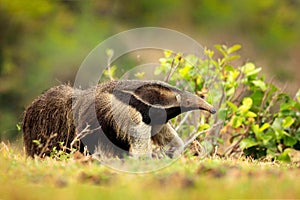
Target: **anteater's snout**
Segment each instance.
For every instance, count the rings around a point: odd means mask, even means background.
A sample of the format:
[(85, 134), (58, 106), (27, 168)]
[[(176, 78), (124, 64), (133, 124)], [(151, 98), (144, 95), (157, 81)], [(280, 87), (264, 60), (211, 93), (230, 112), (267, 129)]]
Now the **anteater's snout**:
[(210, 112), (211, 114), (215, 114), (217, 112), (215, 108), (211, 108)]
[(188, 92), (185, 92), (182, 99), (183, 99), (182, 104), (183, 107), (187, 108), (187, 110), (195, 110), (197, 109), (204, 110), (212, 114), (215, 114), (217, 112), (215, 108), (210, 104), (207, 102), (202, 98)]

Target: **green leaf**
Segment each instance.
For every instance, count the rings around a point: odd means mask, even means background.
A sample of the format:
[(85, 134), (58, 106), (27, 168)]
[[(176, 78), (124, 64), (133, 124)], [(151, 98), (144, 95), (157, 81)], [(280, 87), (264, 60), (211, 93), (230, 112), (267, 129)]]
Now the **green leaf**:
[(239, 109), (238, 108), (236, 105), (229, 101), (226, 102), (228, 106), (232, 109), (233, 112), (235, 112)]
[(206, 129), (210, 128), (210, 125), (206, 123), (202, 124), (201, 124), (198, 129), (198, 131), (202, 131)]
[(225, 120), (227, 116), (227, 108), (222, 108), (218, 110), (218, 118), (222, 120)]
[(291, 126), (294, 122), (295, 121), (291, 116), (287, 116), (289, 117), (284, 118), (282, 122), (282, 126), (283, 128), (287, 128)]
[(296, 99), (299, 103), (300, 101), (300, 90), (299, 88), (296, 94)]
[(299, 113), (300, 111), (300, 101), (296, 103), (295, 106), (295, 107), (298, 111)]
[(281, 120), (278, 118), (276, 118), (273, 122), (271, 126), (273, 129), (281, 129)]
[(235, 90), (234, 86), (233, 88), (232, 86), (230, 89), (226, 91), (226, 96), (232, 96), (234, 94)]
[(284, 146), (285, 145), (291, 147), (292, 147), (297, 143), (297, 139), (289, 136), (285, 136), (283, 139)]
[(205, 140), (201, 142), (202, 147), (203, 147), (205, 152), (212, 152), (214, 149), (214, 145), (213, 147), (212, 143), (206, 140)]
[(299, 141), (300, 141), (300, 127), (299, 127), (295, 134), (295, 138)]
[(187, 79), (190, 71), (192, 68), (193, 67), (189, 65), (185, 65), (184, 67), (179, 70), (179, 73), (182, 77)]
[(253, 80), (252, 82), (255, 86), (259, 87), (262, 91), (266, 91), (267, 87), (265, 83), (266, 82), (264, 82), (261, 80)]
[(274, 130), (275, 132), (276, 138), (277, 140), (281, 140), (283, 137), (288, 136), (289, 136), (289, 134), (283, 130), (281, 129), (276, 129)]
[(112, 66), (109, 68), (108, 68), (104, 71), (104, 75), (107, 77), (113, 77), (111, 78), (115, 77), (115, 73), (117, 69), (117, 67), (118, 66), (114, 65)]
[(280, 111), (289, 110), (291, 109), (291, 104), (288, 102), (284, 102), (280, 104)]
[(239, 143), (241, 149), (245, 149), (258, 145), (258, 144), (254, 139), (250, 138), (244, 138), (240, 143), (240, 145)]
[(247, 63), (243, 66), (241, 68), (242, 72), (247, 75), (249, 73), (255, 69), (255, 65), (253, 63), (249, 62), (250, 63)]
[(290, 156), (289, 155), (290, 151), (291, 153), (291, 149), (289, 148), (285, 149), (281, 154), (281, 155), (278, 156), (278, 160), (286, 162), (290, 162), (291, 160)]
[(252, 100), (250, 97), (245, 97), (243, 100), (243, 105), (249, 108), (253, 107), (252, 106), (253, 101)]
[(260, 90), (255, 90), (252, 94), (251, 96), (250, 96), (253, 101), (253, 105), (255, 105), (260, 106), (262, 99), (264, 95), (264, 94), (265, 93)]
[(240, 73), (238, 70), (232, 70), (234, 71), (230, 71), (228, 74), (228, 78), (227, 78), (229, 82), (235, 82), (236, 80), (236, 79)]
[(21, 132), (22, 128), (20, 124), (16, 124), (16, 127), (19, 132), (20, 130)]
[(263, 145), (267, 145), (270, 146), (270, 140), (274, 138), (270, 135), (262, 134), (260, 134), (262, 142), (263, 142)]
[(261, 70), (261, 68), (256, 68), (254, 64), (249, 62), (250, 63), (246, 63), (243, 67), (241, 67), (242, 72), (247, 76), (251, 76), (256, 74), (260, 72)]
[(267, 154), (272, 156), (275, 157), (276, 155), (276, 150), (278, 149), (274, 148), (268, 148), (267, 150)]
[(169, 50), (165, 50), (164, 53), (165, 58), (169, 58), (173, 53), (173, 51)]
[(224, 49), (226, 49), (226, 46), (222, 45), (215, 45), (215, 48), (220, 52), (221, 52), (224, 57), (228, 54), (226, 52)]
[(259, 128), (259, 125), (258, 124), (254, 124), (251, 126), (252, 130), (255, 134), (255, 135), (258, 140), (262, 140), (264, 144), (267, 144), (270, 139), (272, 139), (272, 136), (271, 135), (267, 135), (262, 132), (270, 126), (268, 123), (266, 123), (264, 124)]
[(253, 132), (256, 134), (258, 134), (260, 132), (259, 129), (259, 125), (255, 124), (254, 123), (251, 127)]
[(146, 72), (138, 72), (135, 74), (133, 75), (139, 79), (142, 79), (144, 77), (145, 73)]
[(262, 132), (271, 126), (270, 125), (269, 123), (264, 123), (259, 129), (260, 132)]
[(253, 102), (251, 98), (249, 97), (245, 97), (243, 100), (242, 104), (239, 108), (239, 111), (241, 111), (241, 113), (246, 113), (252, 106)]
[(237, 44), (235, 45), (231, 46), (233, 47), (228, 48), (228, 53), (230, 54), (234, 52), (239, 50), (240, 48), (241, 50), (241, 45)]
[(253, 117), (251, 118), (257, 117), (257, 114), (251, 111), (248, 111), (246, 115), (248, 117)]
[(110, 57), (113, 56), (114, 52), (114, 50), (112, 49), (106, 49), (106, 55)]
[(205, 55), (206, 55), (210, 58), (212, 58), (214, 54), (214, 51), (210, 50), (206, 48), (204, 50)]
[(256, 139), (260, 141), (261, 139), (262, 141), (262, 132), (259, 131), (259, 125), (256, 124), (251, 126), (252, 130), (254, 133), (256, 137)]
[(236, 69), (234, 67), (230, 65), (226, 65), (224, 68), (225, 71), (234, 71)]
[(232, 124), (233, 128), (237, 128), (241, 126), (244, 120), (243, 118), (236, 116), (234, 116), (233, 119), (233, 123)]
[(39, 145), (41, 144), (40, 140), (32, 140), (33, 143)]
[(229, 56), (227, 59), (227, 61), (231, 61), (239, 59), (241, 57), (238, 55), (232, 55), (234, 56)]
[(252, 71), (248, 73), (247, 72), (247, 76), (251, 76), (259, 73), (262, 69), (263, 68), (257, 68)]

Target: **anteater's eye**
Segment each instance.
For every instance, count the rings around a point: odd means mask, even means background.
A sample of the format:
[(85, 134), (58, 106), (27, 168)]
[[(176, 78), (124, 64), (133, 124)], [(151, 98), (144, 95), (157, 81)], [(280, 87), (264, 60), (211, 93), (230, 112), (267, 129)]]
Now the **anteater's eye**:
[(181, 98), (180, 94), (176, 94), (176, 98), (177, 102), (181, 102)]

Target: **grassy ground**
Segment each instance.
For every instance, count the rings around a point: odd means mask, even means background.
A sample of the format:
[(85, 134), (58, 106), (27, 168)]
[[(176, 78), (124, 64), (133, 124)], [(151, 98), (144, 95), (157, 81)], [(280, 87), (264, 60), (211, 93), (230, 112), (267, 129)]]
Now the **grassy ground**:
[(203, 159), (182, 157), (168, 167), (155, 172), (143, 174), (133, 174), (116, 171), (102, 165), (95, 161), (88, 160), (84, 157), (75, 157), (66, 161), (58, 161), (51, 159), (30, 159), (25, 157), (23, 151), (8, 146), (2, 143), (0, 147), (0, 200), (9, 199), (53, 199), (57, 200), (62, 199), (170, 199), (270, 199), (295, 199), (300, 198), (300, 168), (299, 163), (288, 164), (271, 162), (261, 162), (242, 159), (237, 160), (233, 159), (207, 158)]

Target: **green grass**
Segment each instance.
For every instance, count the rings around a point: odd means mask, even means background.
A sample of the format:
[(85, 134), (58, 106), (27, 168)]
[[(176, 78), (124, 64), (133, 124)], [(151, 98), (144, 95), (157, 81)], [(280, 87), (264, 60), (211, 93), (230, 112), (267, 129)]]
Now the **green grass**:
[(273, 162), (264, 162), (254, 161), (247, 159), (231, 159), (209, 158), (202, 159), (195, 157), (190, 158), (182, 157), (169, 166), (158, 171), (150, 173), (140, 174), (133, 174), (116, 171), (91, 160), (85, 160), (85, 157), (77, 158), (72, 158), (68, 160), (58, 161), (49, 158), (43, 159), (36, 159), (26, 158), (23, 151), (14, 147), (8, 146), (3, 143), (0, 146), (0, 199), (57, 199), (165, 199), (247, 199), (251, 198), (268, 199), (283, 199), (287, 198), (292, 199), (300, 198), (300, 183), (299, 179), (300, 173), (300, 169), (299, 164), (295, 163), (288, 164)]

